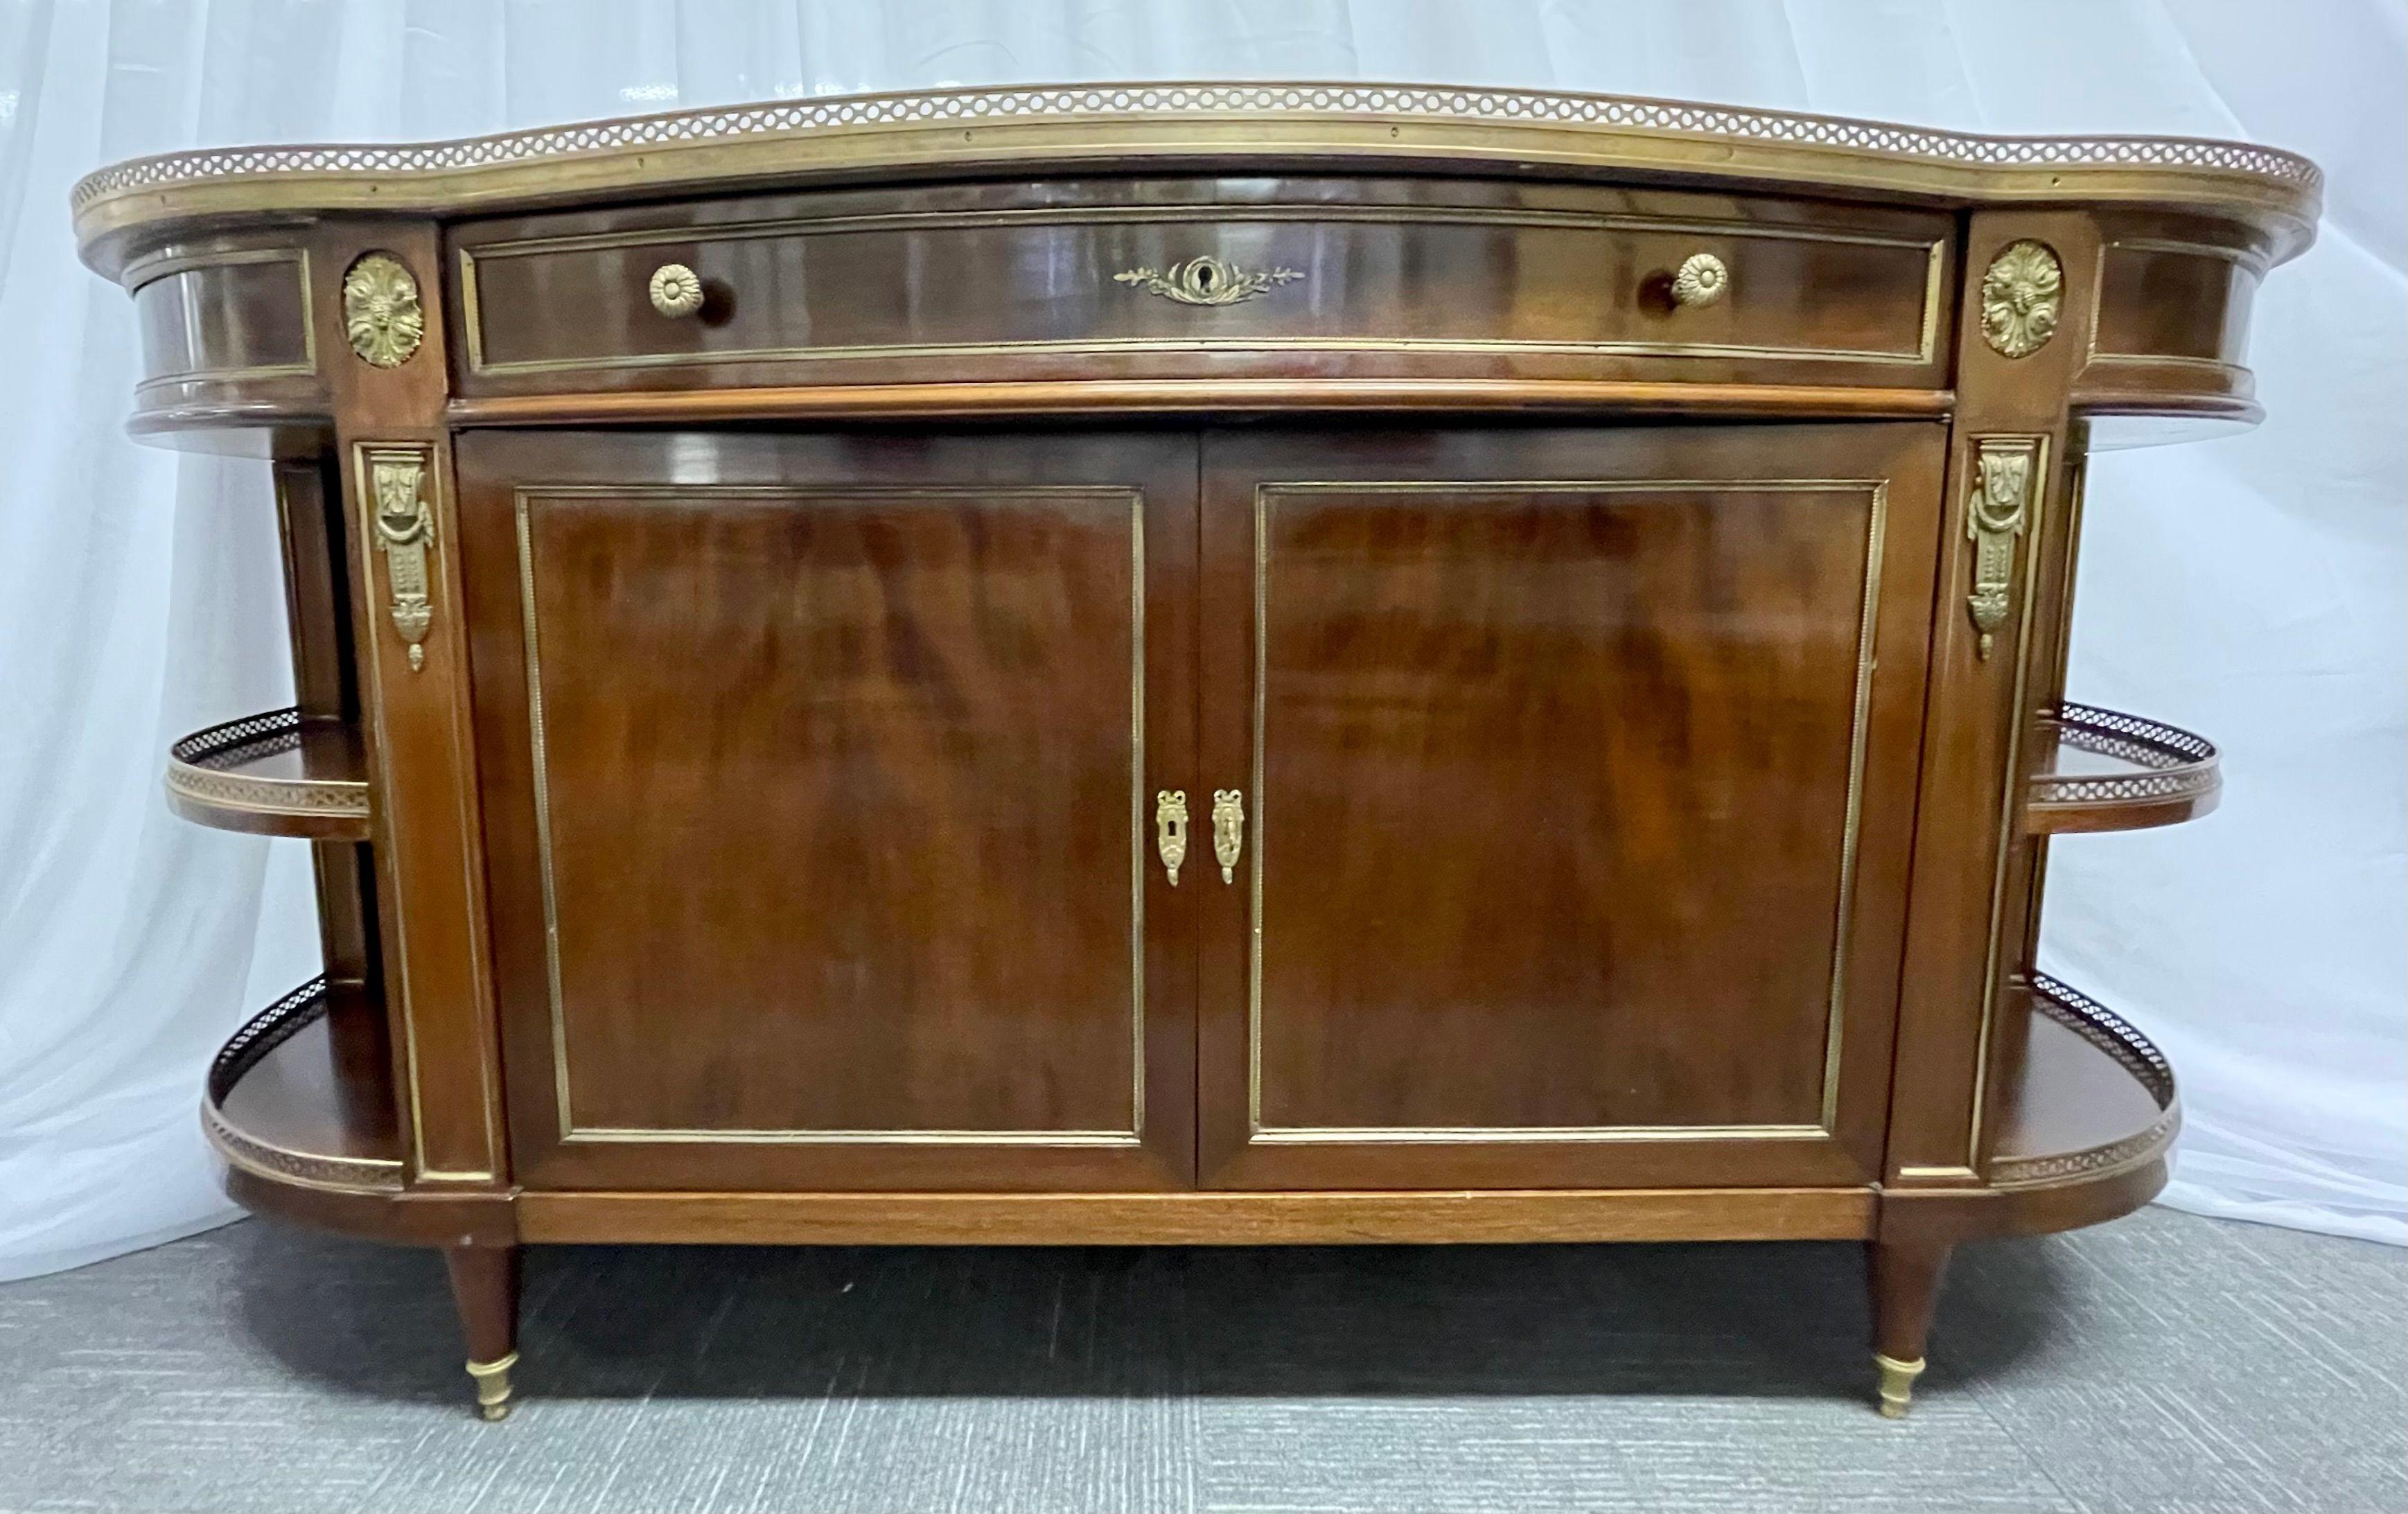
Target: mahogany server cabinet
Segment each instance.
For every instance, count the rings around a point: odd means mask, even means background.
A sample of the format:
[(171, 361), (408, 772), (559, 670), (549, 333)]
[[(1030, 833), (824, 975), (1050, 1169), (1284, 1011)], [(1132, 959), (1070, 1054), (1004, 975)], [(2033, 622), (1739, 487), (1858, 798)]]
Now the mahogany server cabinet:
[(244, 1026), (210, 1069), (203, 1118), (247, 1207), (447, 1253), (484, 1413), (508, 1407), (519, 1247), (542, 1241), (1127, 1243), (1817, 1238), (1868, 1243), (1882, 1407), (1904, 1411), (1944, 1262), (1960, 1239), (2104, 1221), (2157, 1192), (2178, 1110), (2165, 1061), (2122, 1019), (2030, 965), (2050, 836), (2181, 821), (2214, 803), (2215, 750), (2186, 732), (2069, 702), (2061, 680), (2086, 454), (2254, 421), (2243, 339), (2258, 282), (2313, 236), (2318, 174), (2279, 150), (2174, 139), (2004, 139), (1666, 102), (1420, 87), (1151, 84), (818, 99), (422, 146), (219, 150), (117, 165), (75, 191), (84, 259), (131, 292), (142, 341), (138, 436), (272, 459), (284, 539), (298, 705), (198, 732), (169, 753), (168, 801), (188, 819), (313, 844), (326, 970)]

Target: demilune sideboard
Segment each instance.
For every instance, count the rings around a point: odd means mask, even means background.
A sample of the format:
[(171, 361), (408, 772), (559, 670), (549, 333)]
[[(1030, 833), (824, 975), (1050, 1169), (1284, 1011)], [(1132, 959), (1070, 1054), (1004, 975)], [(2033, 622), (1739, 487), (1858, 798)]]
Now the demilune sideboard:
[(2049, 838), (2186, 821), (2217, 797), (2216, 750), (2186, 731), (2068, 701), (2062, 681), (2086, 454), (2251, 423), (2244, 337), (2257, 284), (2314, 236), (2318, 172), (2281, 150), (2172, 138), (2011, 139), (1673, 102), (1412, 85), (1162, 84), (970, 90), (796, 101), (422, 145), (208, 150), (105, 168), (73, 194), (83, 258), (131, 293), (141, 342), (138, 436), (270, 459), (280, 517), (298, 704), (198, 731), (168, 752), (167, 801), (189, 820), (312, 843), (325, 969), (246, 1024), (209, 1069), (202, 1118), (246, 1207), (446, 1254), (482, 1412), (508, 1409), (521, 1246), (547, 1242), (1195, 1243), (1830, 1239), (1867, 1243), (1880, 1405), (1903, 1413), (1953, 1246), (2114, 1218), (2158, 1190), (2179, 1107), (2165, 1060), (2124, 1020), (2031, 966)]

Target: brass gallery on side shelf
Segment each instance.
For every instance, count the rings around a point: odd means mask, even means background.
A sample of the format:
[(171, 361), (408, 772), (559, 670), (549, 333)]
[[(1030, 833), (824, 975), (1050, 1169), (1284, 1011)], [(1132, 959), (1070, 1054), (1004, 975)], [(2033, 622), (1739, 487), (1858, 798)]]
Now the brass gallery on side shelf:
[(169, 752), (168, 800), (188, 820), (312, 843), (326, 972), (251, 1021), (212, 1065), (203, 1122), (251, 1208), (445, 1252), (483, 1413), (509, 1408), (521, 1246), (539, 1242), (1158, 1243), (1816, 1238), (1867, 1244), (1881, 1407), (1905, 1411), (1946, 1259), (1961, 1240), (2109, 1220), (2156, 1193), (2180, 1117), (2171, 1070), (2132, 1025), (2032, 966), (2049, 836), (2176, 823), (2214, 805), (2215, 748), (2175, 727), (2066, 700), (2065, 647), (2088, 453), (2250, 423), (2258, 412), (2242, 351), (2258, 282), (2314, 236), (2317, 171), (2273, 149), (2175, 139), (2010, 139), (1671, 102), (1408, 85), (1163, 84), (961, 91), (800, 101), (419, 146), (223, 149), (119, 164), (75, 191), (84, 260), (131, 293), (145, 364), (131, 428), (155, 442), (269, 458), (285, 549), (297, 704), (197, 732)]

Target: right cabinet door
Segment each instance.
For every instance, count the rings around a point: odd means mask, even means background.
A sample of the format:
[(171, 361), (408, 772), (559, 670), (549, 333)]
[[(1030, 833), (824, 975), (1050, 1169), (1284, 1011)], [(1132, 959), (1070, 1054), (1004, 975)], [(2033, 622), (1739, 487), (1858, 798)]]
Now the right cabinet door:
[(1202, 889), (1200, 1178), (1207, 1186), (1399, 1188), (1865, 1183), (1877, 1178), (1889, 1077), (1944, 452), (1944, 427), (1920, 423), (1208, 435), (1203, 475), (1201, 783), (1217, 811)]

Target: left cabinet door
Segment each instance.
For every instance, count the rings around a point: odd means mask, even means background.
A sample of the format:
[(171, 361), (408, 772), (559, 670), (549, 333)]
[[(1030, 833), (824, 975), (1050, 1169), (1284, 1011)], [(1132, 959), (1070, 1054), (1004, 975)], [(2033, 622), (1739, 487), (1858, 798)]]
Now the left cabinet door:
[(1175, 888), (1157, 856), (1156, 793), (1192, 790), (1197, 447), (1191, 435), (976, 436), (500, 432), (466, 435), (457, 448), (476, 713), (513, 1160), (529, 1188), (760, 1189), (1118, 1189), (1185, 1187), (1193, 1180), (1195, 873)]

